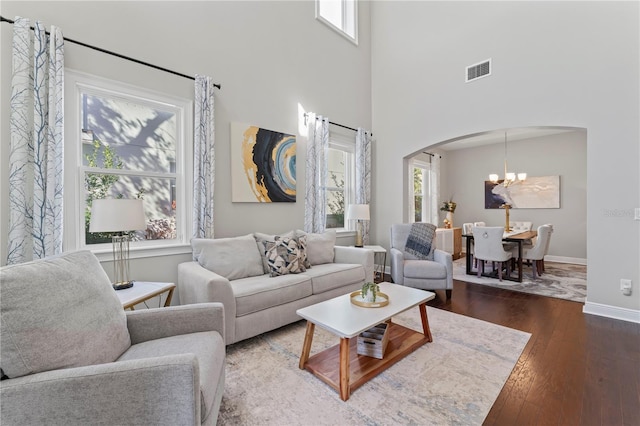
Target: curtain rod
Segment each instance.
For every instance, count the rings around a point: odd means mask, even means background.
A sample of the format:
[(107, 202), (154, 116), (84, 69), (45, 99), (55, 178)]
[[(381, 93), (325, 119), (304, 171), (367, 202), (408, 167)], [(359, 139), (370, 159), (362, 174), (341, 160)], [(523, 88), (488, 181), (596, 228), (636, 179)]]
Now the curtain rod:
[(424, 151), (421, 153), (426, 154), (432, 157), (437, 156), (440, 158), (442, 158), (442, 156), (438, 154), (434, 154), (429, 152)]
[[(66, 37), (62, 37), (65, 41), (79, 45), (85, 47), (126, 60), (162, 71), (185, 78), (192, 80), (195, 80), (195, 77), (165, 68), (155, 65), (133, 58), (114, 52), (98, 47), (91, 45), (72, 39)], [(0, 15), (0, 22), (7, 22), (11, 24), (16, 22)], [(221, 85), (216, 83), (214, 87), (221, 89)], [(32, 31), (34, 28), (32, 25), (31, 27)], [(47, 35), (50, 32), (45, 31)]]
[[(337, 126), (343, 128), (353, 131), (357, 132), (357, 129), (344, 125), (330, 121), (329, 120), (329, 124)], [(371, 132), (366, 131), (367, 134), (368, 132), (370, 136), (373, 136), (373, 133)], [(304, 113), (305, 120), (306, 122), (307, 114), (307, 113)], [(318, 118), (319, 117), (316, 117), (316, 121)]]

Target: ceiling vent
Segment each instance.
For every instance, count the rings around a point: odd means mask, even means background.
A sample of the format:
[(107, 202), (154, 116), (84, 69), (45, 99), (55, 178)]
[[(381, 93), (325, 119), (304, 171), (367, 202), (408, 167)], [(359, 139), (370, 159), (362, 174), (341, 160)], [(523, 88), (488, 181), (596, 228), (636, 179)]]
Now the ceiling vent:
[(491, 59), (475, 64), (471, 65), (466, 68), (466, 82), (473, 81), (483, 77), (489, 76), (491, 73)]

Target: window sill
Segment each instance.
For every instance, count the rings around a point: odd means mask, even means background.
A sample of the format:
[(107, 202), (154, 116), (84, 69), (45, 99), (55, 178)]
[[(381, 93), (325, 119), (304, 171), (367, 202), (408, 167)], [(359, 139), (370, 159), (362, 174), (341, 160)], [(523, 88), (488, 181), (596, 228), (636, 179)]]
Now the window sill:
[[(146, 247), (130, 248), (130, 259), (146, 258), (164, 256), (188, 254), (192, 253), (192, 249), (190, 244), (177, 244), (173, 245), (169, 245)], [(113, 252), (111, 248), (107, 249), (99, 249), (91, 250), (93, 254), (97, 257), (99, 261), (113, 261)]]

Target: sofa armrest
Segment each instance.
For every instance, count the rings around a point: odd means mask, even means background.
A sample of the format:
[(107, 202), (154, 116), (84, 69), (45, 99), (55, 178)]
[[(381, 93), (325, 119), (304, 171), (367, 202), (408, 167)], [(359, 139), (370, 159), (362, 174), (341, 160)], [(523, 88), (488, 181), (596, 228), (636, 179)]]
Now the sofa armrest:
[(178, 335), (210, 331), (217, 331), (224, 338), (225, 329), (224, 325), (224, 306), (220, 303), (204, 303), (202, 304), (184, 305), (161, 308), (131, 311), (127, 311), (127, 322), (132, 344), (137, 344), (145, 341)]
[(453, 290), (453, 262), (451, 254), (442, 250), (436, 249), (434, 251), (434, 261), (444, 265), (447, 270), (447, 284), (446, 288), (449, 290)]
[(404, 285), (404, 257), (403, 252), (397, 249), (392, 247), (390, 250), (390, 269), (391, 277), (394, 283)]
[(344, 246), (334, 246), (334, 263), (339, 263), (362, 264), (365, 270), (365, 282), (374, 282), (374, 254), (373, 250), (368, 249)]
[[(148, 424), (161, 425), (184, 424), (200, 424), (200, 384), (198, 360), (194, 354), (182, 354), (49, 371), (0, 382), (0, 393), (2, 401), (1, 421), (3, 425), (34, 424)], [(141, 396), (144, 396), (145, 409), (141, 409)]]
[(218, 302), (224, 305), (225, 342), (228, 344), (235, 340), (235, 329), (236, 303), (234, 294), (229, 281), (224, 277), (217, 274), (202, 267), (199, 263), (194, 261), (178, 264), (178, 290), (181, 304), (188, 304)]

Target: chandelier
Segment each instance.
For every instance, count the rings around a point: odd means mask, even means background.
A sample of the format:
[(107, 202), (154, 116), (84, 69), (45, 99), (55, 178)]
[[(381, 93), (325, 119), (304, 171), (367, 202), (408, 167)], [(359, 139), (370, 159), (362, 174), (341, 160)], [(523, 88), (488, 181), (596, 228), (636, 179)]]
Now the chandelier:
[[(509, 186), (517, 181), (522, 181), (526, 180), (527, 174), (525, 173), (518, 173), (508, 172), (507, 161), (507, 132), (505, 132), (504, 135), (504, 179), (502, 179), (502, 184), (505, 188)], [(498, 174), (489, 174), (489, 180), (493, 183), (499, 183), (500, 181)]]

